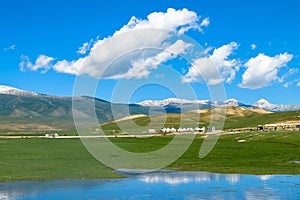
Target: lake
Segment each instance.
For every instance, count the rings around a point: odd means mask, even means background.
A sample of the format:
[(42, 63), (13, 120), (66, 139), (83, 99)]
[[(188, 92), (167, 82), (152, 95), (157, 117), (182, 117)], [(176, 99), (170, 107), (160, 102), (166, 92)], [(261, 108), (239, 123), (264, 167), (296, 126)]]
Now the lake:
[(160, 171), (151, 173), (139, 174), (126, 174), (130, 178), (116, 179), (92, 180), (62, 180), (38, 182), (22, 182), (0, 183), (0, 200), (51, 199), (240, 199), (256, 199), (300, 199), (300, 175), (251, 175), (229, 174), (223, 174), (203, 172)]

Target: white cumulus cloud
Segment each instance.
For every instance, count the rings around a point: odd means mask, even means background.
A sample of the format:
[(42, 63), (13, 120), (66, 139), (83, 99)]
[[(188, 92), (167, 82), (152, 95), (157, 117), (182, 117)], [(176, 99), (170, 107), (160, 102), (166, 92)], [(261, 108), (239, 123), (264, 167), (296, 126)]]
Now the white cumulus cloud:
[(77, 60), (73, 61), (69, 61), (65, 60), (59, 61), (53, 66), (52, 66), (54, 70), (61, 73), (65, 73), (75, 75), (79, 75), (81, 74), (80, 70), (83, 65), (83, 64), (85, 61), (85, 59), (84, 58), (80, 58)]
[(151, 57), (147, 57), (145, 60), (144, 58), (132, 61), (132, 68), (128, 70), (128, 72), (124, 74), (118, 75), (112, 78), (118, 79), (123, 78), (129, 79), (132, 78), (143, 78), (148, 76), (150, 72), (150, 70), (156, 69), (160, 64), (172, 59), (176, 58), (179, 54), (184, 54), (186, 50), (187, 49), (193, 45), (189, 43), (186, 43), (182, 40), (177, 40), (175, 43), (167, 47), (161, 52)]
[[(166, 49), (171, 52), (176, 48), (183, 48), (177, 51), (183, 54), (188, 46), (177, 41), (165, 42), (174, 35), (180, 35), (191, 29), (195, 29), (201, 32), (202, 28), (209, 25), (209, 19), (205, 17), (202, 21), (196, 13), (185, 8), (178, 10), (170, 8), (165, 12), (154, 12), (148, 15), (146, 19), (139, 19), (133, 16), (128, 23), (112, 34), (112, 36), (94, 41), (85, 43), (78, 49), (78, 54), (84, 54), (89, 53), (84, 57), (72, 61), (64, 60), (59, 60), (51, 66), (57, 72), (77, 75), (86, 74), (98, 78), (101, 76), (101, 78), (138, 78), (147, 76), (150, 70), (155, 69), (158, 64), (174, 58), (176, 52), (171, 53), (164, 53), (160, 51), (153, 51), (149, 54), (142, 50), (146, 48), (159, 49)], [(48, 71), (50, 61), (45, 67), (45, 70)], [(32, 63), (30, 69), (36, 68)], [(24, 60), (19, 64), (24, 66)], [(110, 66), (107, 70), (106, 66)], [(41, 66), (37, 68), (42, 68)]]
[(280, 78), (278, 77), (278, 73), (282, 67), (286, 66), (288, 62), (292, 60), (293, 56), (292, 54), (285, 53), (277, 55), (273, 57), (268, 56), (261, 53), (260, 54), (253, 58), (247, 61), (244, 65), (247, 69), (246, 70), (242, 76), (242, 83), (238, 85), (243, 88), (257, 89), (260, 88), (268, 86), (273, 82), (276, 81), (280, 81)]
[(55, 59), (52, 57), (51, 57), (44, 55), (39, 55), (35, 62), (36, 63), (32, 63), (29, 58), (29, 57), (22, 55), (21, 57), (21, 61), (19, 64), (20, 70), (23, 71), (29, 70), (32, 71), (36, 71), (41, 69), (42, 70), (41, 73), (44, 73), (48, 71), (52, 66), (51, 61), (52, 63)]
[[(89, 52), (94, 45), (95, 44), (95, 40), (93, 39), (92, 39), (88, 42), (86, 42), (82, 44), (83, 45), (79, 47), (77, 51), (78, 54), (82, 54), (83, 55), (88, 53), (86, 52)], [(96, 41), (100, 40), (99, 39), (99, 36), (97, 36)]]
[(207, 56), (202, 58), (195, 59), (192, 64), (187, 73), (181, 80), (185, 83), (190, 82), (194, 82), (203, 80), (209, 85), (215, 85), (225, 81), (229, 84), (235, 77), (236, 73), (239, 69), (240, 63), (237, 59), (229, 59), (229, 57), (234, 51), (234, 50), (238, 48), (238, 45), (235, 41), (230, 43), (222, 46), (218, 48), (214, 49), (212, 55)]
[(201, 23), (200, 26), (207, 27), (210, 23), (210, 22), (209, 18), (205, 18)]
[(88, 42), (84, 42), (86, 43), (82, 43), (84, 44), (80, 47), (79, 48), (77, 51), (78, 54), (86, 54), (86, 53), (90, 48), (90, 43)]
[[(202, 21), (199, 25), (199, 17), (196, 13), (185, 8), (180, 10), (176, 10), (172, 8), (168, 8), (166, 13), (162, 12), (154, 12), (148, 15), (147, 19), (143, 20), (137, 19), (137, 18), (133, 16), (130, 20), (127, 25), (123, 26), (119, 31), (115, 32), (114, 36), (115, 35), (122, 33), (126, 31), (141, 29), (151, 28), (156, 29), (164, 29), (172, 31), (178, 31), (178, 33), (182, 34), (191, 29), (197, 29), (200, 31), (202, 31), (201, 27)], [(203, 21), (209, 21), (206, 17)], [(209, 25), (206, 23), (204, 23), (204, 27), (205, 26)]]
[(252, 50), (255, 50), (257, 46), (255, 45), (257, 44), (252, 44), (250, 45)]

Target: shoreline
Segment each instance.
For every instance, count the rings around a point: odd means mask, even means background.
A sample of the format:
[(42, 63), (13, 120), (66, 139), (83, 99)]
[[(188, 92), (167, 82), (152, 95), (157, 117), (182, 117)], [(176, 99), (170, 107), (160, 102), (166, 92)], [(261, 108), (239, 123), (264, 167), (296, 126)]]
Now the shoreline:
[(45, 182), (66, 181), (107, 181), (105, 180), (112, 181), (117, 180), (134, 178), (145, 175), (158, 174), (163, 174), (165, 175), (173, 173), (201, 173), (206, 174), (227, 175), (236, 175), (241, 176), (245, 175), (250, 176), (294, 176), (300, 176), (300, 172), (299, 174), (286, 174), (282, 173), (278, 174), (261, 174), (233, 173), (223, 173), (219, 172), (201, 171), (185, 171), (173, 170), (165, 169), (161, 169), (159, 170), (150, 172), (140, 173), (133, 173), (127, 172), (119, 173), (117, 174), (121, 176), (119, 177), (114, 177), (94, 178), (74, 178), (54, 179), (53, 179), (31, 180), (31, 179), (11, 181), (0, 181), (0, 184), (12, 183), (13, 184), (31, 182)]

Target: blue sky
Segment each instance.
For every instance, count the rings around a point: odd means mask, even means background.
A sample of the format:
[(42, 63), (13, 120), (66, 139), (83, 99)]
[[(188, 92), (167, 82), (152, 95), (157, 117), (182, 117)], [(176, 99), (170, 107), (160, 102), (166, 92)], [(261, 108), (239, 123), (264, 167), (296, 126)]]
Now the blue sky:
[[(175, 56), (163, 54), (159, 51), (152, 50), (133, 53), (126, 58), (118, 60), (102, 78), (97, 90), (96, 96), (103, 99), (110, 100), (116, 84), (120, 82), (149, 83), (157, 78), (166, 79), (184, 89), (185, 85), (192, 86), (198, 99), (210, 99), (208, 88), (220, 84), (224, 85), (227, 98), (235, 98), (244, 103), (252, 103), (261, 98), (265, 98), (273, 103), (282, 104), (300, 104), (299, 94), (300, 90), (300, 37), (300, 15), (298, 9), (300, 5), (298, 0), (274, 1), (261, 0), (247, 1), (230, 0), (226, 1), (204, 0), (166, 0), (153, 2), (148, 0), (108, 1), (58, 1), (54, 0), (36, 1), (31, 0), (25, 1), (7, 0), (0, 3), (0, 84), (52, 95), (72, 95), (74, 82), (77, 75), (87, 74), (95, 78), (101, 70), (103, 62), (94, 62), (93, 56), (102, 58), (106, 53), (111, 61), (114, 57), (114, 53), (133, 37), (140, 42), (149, 40), (152, 46), (162, 48), (162, 42), (153, 41), (159, 38), (156, 33), (143, 34), (143, 38), (139, 39), (134, 33), (129, 36), (122, 35), (119, 43), (106, 47), (107, 52), (103, 52), (103, 48), (100, 43), (107, 43), (102, 39), (107, 38), (113, 40), (122, 27), (126, 29), (123, 33), (127, 34), (126, 30), (136, 30), (145, 23), (145, 28), (161, 28), (172, 29), (170, 33), (181, 35), (180, 31), (200, 45), (207, 54), (203, 57), (197, 57), (197, 49), (192, 50), (189, 42), (180, 43), (182, 35), (177, 38), (161, 38), (169, 40), (163, 47), (168, 48), (175, 51)], [(141, 101), (147, 99), (162, 99), (174, 96), (170, 88), (164, 88), (160, 86), (148, 84), (138, 89), (130, 96), (129, 102)], [(219, 78), (210, 71), (211, 67), (207, 64), (206, 59), (211, 60), (222, 73)], [(164, 69), (163, 65), (178, 71), (178, 76), (170, 76)], [(193, 55), (189, 61), (182, 60), (182, 55), (189, 55), (190, 50)], [(204, 78), (197, 74), (197, 70), (204, 74)], [(159, 54), (165, 59), (157, 60)], [(79, 59), (84, 59), (85, 63), (80, 63)], [(132, 18), (131, 26), (127, 25)], [(134, 62), (138, 67), (131, 66)], [(117, 98), (116, 101), (126, 101)], [(124, 96), (128, 95), (124, 89)], [(146, 18), (153, 15), (152, 19)]]

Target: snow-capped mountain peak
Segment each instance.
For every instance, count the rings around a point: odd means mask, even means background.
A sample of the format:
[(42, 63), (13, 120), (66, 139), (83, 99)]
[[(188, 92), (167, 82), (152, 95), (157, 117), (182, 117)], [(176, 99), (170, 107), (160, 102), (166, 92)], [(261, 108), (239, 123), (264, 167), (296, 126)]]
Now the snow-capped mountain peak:
[(277, 112), (288, 111), (300, 110), (300, 105), (281, 105), (273, 104), (264, 99), (261, 99), (259, 100), (252, 105), (252, 106), (260, 108), (265, 110)]
[(258, 105), (256, 106), (262, 105), (260, 106), (265, 105), (271, 105), (271, 103), (264, 99), (261, 99), (257, 101), (252, 105)]
[(259, 100), (252, 105), (252, 106), (260, 108), (265, 110), (278, 112), (287, 111), (298, 110), (300, 109), (300, 105), (281, 105), (273, 104), (264, 99), (261, 99)]
[(228, 100), (224, 101), (224, 105), (227, 106), (239, 106), (239, 101), (235, 99), (231, 98), (232, 99), (226, 99)]
[(198, 104), (197, 105), (202, 108), (215, 107), (239, 106), (242, 107), (260, 108), (269, 111), (276, 112), (289, 111), (296, 110), (300, 110), (300, 105), (281, 105), (273, 104), (264, 99), (261, 99), (255, 102), (254, 104), (250, 105), (244, 104), (235, 99), (231, 98), (223, 102), (218, 101), (202, 100), (190, 100), (175, 98), (168, 98), (170, 99), (160, 100), (147, 100), (136, 104), (143, 106), (152, 107), (169, 107), (186, 108), (184, 107), (190, 108), (191, 104), (194, 105)]
[(272, 104), (266, 100), (265, 99), (261, 99), (257, 101), (256, 101), (252, 106), (267, 110), (272, 110), (276, 108), (277, 106), (278, 108), (278, 105)]
[(8, 86), (2, 85), (0, 85), (0, 94), (18, 95), (23, 96), (36, 96), (39, 94), (37, 93), (36, 93), (28, 91), (23, 90)]
[(175, 98), (167, 98), (169, 99), (159, 100), (147, 100), (137, 103), (136, 104), (144, 106), (154, 107), (155, 106), (166, 106), (172, 104), (208, 104), (209, 100), (191, 100)]

